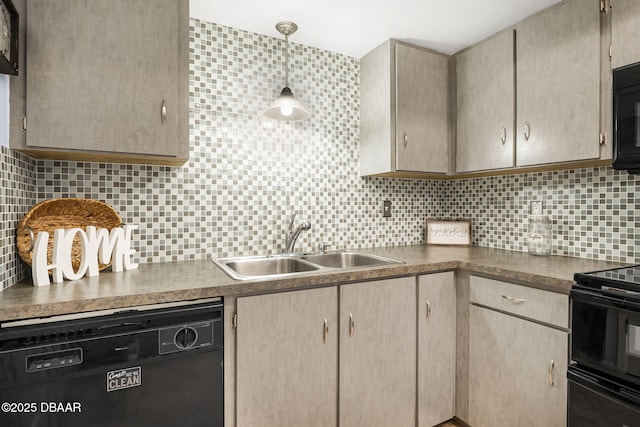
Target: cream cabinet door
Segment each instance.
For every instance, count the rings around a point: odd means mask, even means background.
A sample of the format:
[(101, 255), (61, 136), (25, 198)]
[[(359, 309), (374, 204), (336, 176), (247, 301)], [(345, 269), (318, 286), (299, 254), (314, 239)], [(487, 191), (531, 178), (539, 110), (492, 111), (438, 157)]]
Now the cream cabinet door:
[(468, 423), (475, 427), (510, 427), (517, 426), (540, 427), (567, 427), (567, 369), (568, 333), (560, 330), (471, 304), (469, 324), (470, 343), (469, 348), (469, 402)]
[(516, 25), (517, 124), (516, 159), (517, 166), (524, 166), (599, 158), (600, 108), (600, 15), (598, 0), (566, 0)]
[(638, 62), (640, 62), (640, 2), (637, 0), (614, 0), (611, 2), (612, 24), (612, 67), (613, 69)]
[(454, 416), (456, 370), (456, 289), (453, 271), (419, 276), (418, 281), (418, 393), (417, 398), (418, 406), (418, 427), (430, 427), (448, 420)]
[(410, 171), (446, 173), (448, 169), (448, 60), (446, 56), (401, 44), (397, 44), (395, 48), (396, 88), (396, 145), (396, 170), (401, 171)]
[(360, 61), (360, 175), (381, 175), (390, 176), (416, 173), (448, 173), (449, 165), (448, 65), (448, 56), (390, 39), (366, 54)]
[(500, 33), (471, 47), (456, 56), (457, 129), (456, 172), (466, 172), (514, 167), (514, 123), (515, 90), (514, 33), (512, 29)]
[(345, 427), (415, 427), (416, 416), (416, 277), (401, 278), (340, 286), (340, 332), (339, 427)]
[(184, 0), (141, 0), (79, 1), (28, 0), (27, 5), (27, 51), (26, 86), (28, 130), (26, 140), (27, 149), (60, 149), (76, 153), (80, 151), (126, 153), (134, 155), (188, 156), (188, 74), (187, 53), (188, 33), (188, 2)]
[(241, 427), (265, 427), (336, 426), (337, 412), (337, 389), (338, 355), (337, 312), (338, 292), (336, 287), (324, 288), (237, 298), (236, 384), (236, 426)]

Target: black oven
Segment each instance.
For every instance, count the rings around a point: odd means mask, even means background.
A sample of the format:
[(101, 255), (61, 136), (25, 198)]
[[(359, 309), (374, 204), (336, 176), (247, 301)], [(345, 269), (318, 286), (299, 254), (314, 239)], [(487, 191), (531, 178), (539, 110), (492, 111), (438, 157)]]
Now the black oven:
[(624, 385), (612, 378), (595, 375), (574, 365), (569, 367), (568, 373), (569, 401), (568, 426), (573, 427), (637, 427), (640, 422), (640, 404), (636, 393), (627, 389)]
[(571, 362), (568, 370), (569, 426), (592, 427), (640, 427), (640, 266), (636, 266), (575, 275), (576, 284), (571, 291)]
[(629, 302), (621, 302), (615, 291), (607, 292), (598, 292), (577, 288), (572, 293), (572, 337), (571, 350), (573, 359), (583, 365), (632, 382), (640, 386), (640, 304)]
[(613, 70), (613, 119), (614, 133), (613, 156), (613, 168), (618, 169), (626, 169), (630, 173), (640, 173), (640, 63)]

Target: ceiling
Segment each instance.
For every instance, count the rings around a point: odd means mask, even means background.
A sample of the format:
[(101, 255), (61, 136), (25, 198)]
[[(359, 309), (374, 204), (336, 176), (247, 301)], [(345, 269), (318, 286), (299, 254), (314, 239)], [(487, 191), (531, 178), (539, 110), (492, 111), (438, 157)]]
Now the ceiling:
[(560, 0), (305, 0), (230, 0), (226, 1), (190, 0), (190, 13), (192, 17), (261, 34), (282, 38), (275, 28), (276, 23), (282, 21), (294, 21), (300, 29), (289, 38), (292, 42), (311, 46), (359, 58), (389, 38), (394, 38), (449, 54), (454, 53), (555, 3)]

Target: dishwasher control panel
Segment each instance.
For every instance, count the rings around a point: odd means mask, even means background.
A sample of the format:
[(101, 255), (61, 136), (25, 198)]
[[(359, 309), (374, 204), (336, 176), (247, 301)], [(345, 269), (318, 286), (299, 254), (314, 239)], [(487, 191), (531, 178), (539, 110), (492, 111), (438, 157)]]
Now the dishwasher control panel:
[(214, 341), (214, 321), (200, 322), (182, 325), (178, 325), (160, 329), (158, 330), (159, 346), (159, 354), (166, 354), (206, 347), (213, 345)]
[(61, 351), (36, 354), (26, 356), (26, 372), (32, 372), (41, 371), (51, 369), (81, 364), (83, 359), (82, 348), (75, 348)]

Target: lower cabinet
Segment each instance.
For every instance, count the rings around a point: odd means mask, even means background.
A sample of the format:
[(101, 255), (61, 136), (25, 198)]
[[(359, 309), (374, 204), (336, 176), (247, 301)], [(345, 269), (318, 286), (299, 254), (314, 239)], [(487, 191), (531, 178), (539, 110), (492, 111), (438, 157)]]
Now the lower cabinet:
[[(237, 316), (235, 372), (235, 418), (237, 427), (338, 426), (344, 427), (379, 426), (416, 427), (416, 380), (417, 376), (416, 349), (416, 277), (399, 278), (323, 288), (237, 298), (236, 307)], [(421, 371), (425, 375), (437, 372), (443, 361), (429, 357), (419, 364), (436, 363), (433, 367)], [(434, 306), (432, 313), (435, 328), (441, 311)], [(440, 282), (423, 279), (423, 289)], [(439, 394), (441, 385), (430, 389), (433, 398)], [(428, 297), (436, 304), (436, 295)], [(448, 286), (453, 289), (452, 278)]]
[[(227, 375), (227, 413), (230, 425), (241, 427), (335, 426), (346, 427), (430, 427), (451, 419), (455, 415), (456, 381), (468, 382), (468, 412), (456, 414), (473, 427), (529, 426), (566, 427), (568, 328), (568, 296), (472, 275), (469, 279), (468, 372), (456, 372), (456, 359), (467, 357), (466, 350), (458, 355), (456, 345), (456, 285), (453, 271), (416, 276), (236, 298), (237, 328), (229, 334), (234, 351), (225, 348), (225, 355), (236, 355), (224, 366), (234, 372)], [(459, 397), (466, 407), (466, 385), (464, 395)]]
[(340, 286), (340, 334), (339, 427), (362, 427), (415, 426), (416, 418), (416, 277), (393, 279)]
[(456, 294), (453, 271), (413, 277), (408, 277), (237, 298), (235, 302), (237, 325), (235, 332), (229, 332), (230, 344), (235, 340), (234, 352), (226, 348), (227, 354), (236, 356), (225, 366), (235, 372), (226, 376), (227, 381), (235, 379), (235, 384), (229, 384), (227, 399), (230, 424), (239, 427), (335, 426), (346, 427), (430, 427), (452, 418), (454, 414), (456, 346)]
[[(568, 331), (548, 326), (487, 307), (474, 304), (474, 284), (472, 280), (469, 320), (469, 406), (467, 422), (474, 427), (526, 426), (555, 427), (565, 427), (567, 423), (567, 385)], [(520, 309), (530, 303), (529, 299), (503, 293), (496, 297), (515, 305)]]
[(338, 366), (337, 314), (338, 287), (323, 288), (237, 298), (236, 374), (236, 426), (241, 427), (297, 427), (302, 426), (335, 427), (337, 414)]
[(440, 273), (418, 276), (418, 314), (417, 318), (418, 338), (418, 369), (417, 378), (418, 392), (417, 401), (418, 427), (430, 427), (448, 420), (454, 417), (456, 374), (456, 291), (453, 272)]

